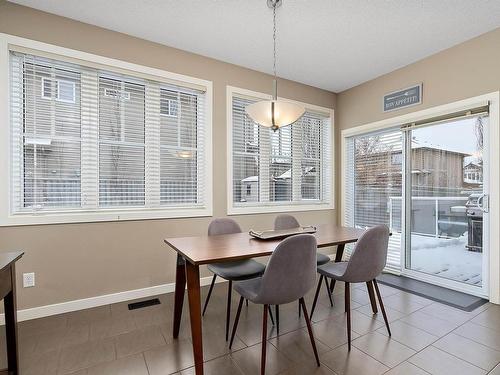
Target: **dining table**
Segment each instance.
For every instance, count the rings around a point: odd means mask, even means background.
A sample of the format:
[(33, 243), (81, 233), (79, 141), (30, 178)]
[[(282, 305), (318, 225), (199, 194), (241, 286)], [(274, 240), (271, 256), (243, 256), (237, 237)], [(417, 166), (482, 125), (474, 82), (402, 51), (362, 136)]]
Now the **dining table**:
[[(177, 253), (174, 298), (173, 339), (178, 338), (180, 329), (186, 285), (188, 297), (193, 354), (196, 375), (203, 375), (203, 367), (202, 322), (201, 313), (200, 276), (200, 266), (209, 264), (268, 256), (272, 254), (281, 239), (263, 240), (255, 238), (246, 233), (210, 236), (206, 235), (185, 237), (165, 238), (164, 241), (171, 249)], [(315, 235), (318, 248), (336, 246), (335, 262), (341, 261), (346, 244), (353, 243), (364, 233), (363, 229), (354, 228), (329, 224), (316, 225)]]

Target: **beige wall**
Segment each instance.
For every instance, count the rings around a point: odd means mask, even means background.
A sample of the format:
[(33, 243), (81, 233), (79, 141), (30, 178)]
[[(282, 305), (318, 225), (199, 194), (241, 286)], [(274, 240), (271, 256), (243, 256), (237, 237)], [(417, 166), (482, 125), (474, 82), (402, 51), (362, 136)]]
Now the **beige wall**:
[[(18, 283), (22, 272), (36, 272), (36, 288), (19, 289), (18, 298), (21, 309), (174, 282), (174, 253), (162, 244), (162, 238), (169, 236), (193, 235), (205, 233), (210, 218), (191, 219), (158, 220), (17, 227), (0, 228), (0, 250), (21, 249), (27, 253), (18, 266)], [(214, 216), (225, 216), (226, 210), (226, 123), (225, 93), (226, 84), (267, 93), (271, 88), (271, 77), (258, 72), (146, 41), (17, 5), (0, 0), (0, 32), (11, 34), (53, 44), (213, 81), (214, 95), (213, 122), (213, 144)], [(334, 109), (336, 96), (332, 93), (283, 79), (280, 83), (280, 92), (282, 96)], [(237, 216), (236, 219), (244, 229), (270, 227), (274, 214)], [(334, 223), (336, 214), (331, 210), (297, 213), (298, 219), (304, 223)]]
[[(385, 75), (338, 94), (337, 101), (336, 144), (340, 144), (340, 134), (341, 130), (444, 104), (500, 90), (500, 28), (480, 36)], [(416, 84), (423, 82), (423, 104), (406, 109), (387, 113), (382, 113), (382, 99), (384, 94)], [(336, 160), (337, 170), (340, 171), (340, 147), (337, 147)], [(340, 198), (340, 182), (337, 178), (337, 203)], [(342, 213), (338, 212), (339, 218)]]

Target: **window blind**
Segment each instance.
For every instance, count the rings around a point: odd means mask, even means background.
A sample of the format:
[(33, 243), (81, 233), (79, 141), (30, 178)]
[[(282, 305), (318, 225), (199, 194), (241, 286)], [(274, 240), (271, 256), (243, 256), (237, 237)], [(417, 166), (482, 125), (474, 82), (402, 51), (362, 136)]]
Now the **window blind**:
[(389, 226), (392, 233), (389, 243), (386, 271), (399, 272), (401, 268), (400, 258), (401, 254), (402, 182), (403, 171), (402, 144), (402, 133), (399, 128), (395, 130), (373, 133), (347, 138), (345, 161), (345, 207), (344, 216), (346, 225), (362, 228), (366, 228), (382, 224)]
[(312, 112), (306, 112), (298, 121), (275, 132), (252, 121), (245, 112), (245, 107), (256, 100), (235, 96), (232, 99), (232, 181), (233, 203), (235, 207), (239, 206), (321, 204), (331, 202), (331, 145), (330, 122), (328, 117)]
[(183, 208), (204, 207), (205, 203), (205, 92), (194, 89), (88, 67), (24, 53), (10, 52), (11, 91), (12, 179), (11, 199), (12, 213), (17, 214), (51, 211), (95, 211), (120, 208)]

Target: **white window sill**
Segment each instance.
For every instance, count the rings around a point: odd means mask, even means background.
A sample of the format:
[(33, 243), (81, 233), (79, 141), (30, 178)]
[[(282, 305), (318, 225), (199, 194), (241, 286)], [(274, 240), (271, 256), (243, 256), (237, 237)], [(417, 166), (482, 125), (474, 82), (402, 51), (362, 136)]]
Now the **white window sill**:
[(333, 203), (315, 203), (309, 204), (305, 203), (301, 204), (271, 204), (267, 205), (263, 203), (258, 204), (260, 205), (251, 205), (245, 206), (241, 205), (237, 206), (229, 206), (227, 212), (228, 215), (237, 215), (252, 214), (269, 213), (292, 212), (309, 211), (332, 210), (335, 208)]
[(23, 214), (24, 213), (12, 214), (0, 221), (0, 226), (38, 225), (49, 224), (81, 223), (96, 222), (124, 221), (156, 219), (167, 219), (197, 217), (205, 217), (212, 216), (212, 209), (208, 207), (187, 208), (183, 207), (181, 208), (162, 208), (154, 209), (148, 208), (126, 209), (103, 209), (99, 211), (69, 211), (29, 213)]

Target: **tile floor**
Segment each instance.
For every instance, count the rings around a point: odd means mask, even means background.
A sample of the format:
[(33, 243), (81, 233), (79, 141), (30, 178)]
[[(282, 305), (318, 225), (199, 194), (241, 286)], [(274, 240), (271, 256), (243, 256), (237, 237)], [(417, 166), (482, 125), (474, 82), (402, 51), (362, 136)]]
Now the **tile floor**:
[[(297, 303), (282, 306), (280, 310), (280, 336), (270, 323), (266, 374), (271, 375), (279, 374), (356, 375), (485, 374), (500, 375), (500, 306), (485, 304), (470, 314), (435, 302), (381, 285), (392, 330), (392, 337), (388, 338), (381, 314), (372, 315), (365, 284), (357, 284), (352, 293), (353, 306), (352, 321), (353, 335), (352, 350), (348, 354), (343, 297), (343, 285), (337, 285), (334, 295), (335, 307), (331, 308), (323, 289), (313, 320), (322, 367), (316, 367), (303, 319), (298, 318)], [(127, 310), (127, 302), (20, 323), (20, 355), (22, 375), (133, 375), (194, 374), (187, 305), (184, 312), (180, 339), (172, 340), (173, 294), (158, 296), (163, 304), (132, 311)], [(226, 292), (227, 284), (217, 284), (203, 323), (204, 335), (205, 373), (211, 375), (258, 374), (260, 361), (261, 307), (253, 305), (243, 309), (233, 350), (229, 350), (224, 338)], [(238, 296), (233, 293), (233, 318), (237, 307)], [(5, 364), (5, 349), (3, 347), (0, 366)], [(312, 303), (312, 292), (307, 298), (308, 306)]]

